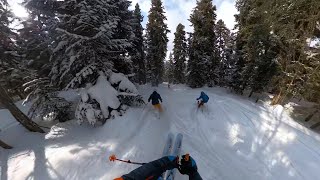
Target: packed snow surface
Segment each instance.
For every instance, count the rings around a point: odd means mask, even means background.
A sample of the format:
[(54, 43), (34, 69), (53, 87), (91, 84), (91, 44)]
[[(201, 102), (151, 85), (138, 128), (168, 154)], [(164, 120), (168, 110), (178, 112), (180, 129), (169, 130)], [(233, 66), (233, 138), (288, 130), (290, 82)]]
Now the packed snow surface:
[[(266, 105), (256, 104), (246, 98), (227, 93), (225, 89), (213, 88), (190, 89), (184, 86), (173, 86), (169, 89), (161, 85), (158, 90), (163, 99), (164, 111), (161, 115), (160, 119), (156, 118), (155, 113), (150, 104), (144, 108), (130, 108), (124, 116), (109, 120), (104, 126), (95, 128), (88, 125), (79, 126), (73, 121), (56, 125), (46, 134), (31, 133), (16, 125), (0, 133), (0, 139), (15, 147), (11, 150), (1, 150), (1, 169), (2, 179), (16, 180), (25, 179), (99, 179), (110, 180), (128, 172), (137, 167), (136, 165), (108, 161), (109, 155), (116, 154), (118, 158), (141, 162), (146, 162), (160, 158), (168, 132), (176, 133), (181, 132), (184, 136), (182, 148), (182, 153), (190, 153), (197, 162), (199, 171), (204, 180), (283, 180), (300, 179), (314, 180), (320, 178), (320, 136), (294, 122), (285, 114), (282, 106), (270, 107)], [(195, 100), (199, 96), (201, 91), (206, 92), (210, 98), (204, 109), (197, 110)], [(140, 86), (138, 90), (146, 100), (154, 88), (147, 86)], [(189, 178), (177, 174), (176, 180), (184, 180)]]

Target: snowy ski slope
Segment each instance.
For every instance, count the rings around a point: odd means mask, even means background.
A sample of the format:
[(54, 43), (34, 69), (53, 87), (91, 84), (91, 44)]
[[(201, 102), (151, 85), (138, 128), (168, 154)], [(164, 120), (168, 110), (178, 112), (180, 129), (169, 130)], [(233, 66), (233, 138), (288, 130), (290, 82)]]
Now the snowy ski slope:
[[(163, 148), (168, 132), (181, 132), (184, 136), (182, 153), (190, 153), (197, 162), (200, 173), (205, 180), (283, 180), (300, 179), (315, 180), (320, 178), (320, 136), (292, 121), (283, 111), (281, 106), (274, 107), (262, 106), (254, 103), (245, 98), (227, 93), (224, 89), (214, 88), (191, 89), (184, 86), (172, 86), (170, 90), (165, 86), (160, 86), (157, 91), (162, 95), (164, 111), (158, 120), (153, 109), (149, 104), (146, 108), (130, 108), (124, 116), (108, 121), (103, 127), (93, 128), (89, 126), (78, 126), (72, 121), (54, 126), (48, 134), (44, 135), (30, 133), (19, 126), (15, 126), (0, 133), (0, 138), (16, 148), (7, 152), (1, 149), (1, 178), (10, 180), (31, 179), (39, 180), (48, 179), (102, 179), (109, 180), (128, 172), (138, 166), (129, 164), (109, 162), (108, 155), (115, 154), (120, 158), (143, 162), (151, 161), (161, 156)], [(197, 110), (195, 100), (199, 96), (201, 89), (209, 95), (210, 99), (203, 111)], [(145, 101), (154, 88), (148, 86), (142, 86), (138, 90), (144, 95)], [(188, 178), (177, 173), (176, 180), (184, 180)], [(0, 121), (4, 118), (0, 116)]]

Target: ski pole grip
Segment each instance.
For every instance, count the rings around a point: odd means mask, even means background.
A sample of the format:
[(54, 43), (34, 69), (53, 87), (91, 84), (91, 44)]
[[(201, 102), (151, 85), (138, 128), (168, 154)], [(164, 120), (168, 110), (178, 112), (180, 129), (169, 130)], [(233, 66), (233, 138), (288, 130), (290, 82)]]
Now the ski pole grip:
[(190, 159), (190, 155), (188, 153), (186, 154), (185, 155), (184, 160), (187, 161), (191, 160)]
[(114, 162), (116, 159), (116, 157), (113, 153), (109, 158), (110, 161)]

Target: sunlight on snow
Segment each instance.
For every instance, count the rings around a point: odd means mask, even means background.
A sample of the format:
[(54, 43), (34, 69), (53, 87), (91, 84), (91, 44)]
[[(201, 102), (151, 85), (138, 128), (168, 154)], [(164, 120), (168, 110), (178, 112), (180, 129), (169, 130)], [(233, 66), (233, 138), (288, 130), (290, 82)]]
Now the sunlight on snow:
[[(33, 172), (35, 167), (35, 163), (36, 157), (34, 152), (28, 152), (30, 151), (26, 152), (21, 152), (18, 154), (16, 154), (15, 153), (14, 158), (9, 158), (8, 163), (9, 164), (13, 164), (16, 166), (8, 166), (8, 168), (7, 172), (16, 172), (18, 169), (20, 173), (16, 174), (12, 173), (8, 173), (8, 179), (33, 179), (34, 177), (34, 176)], [(14, 177), (9, 176), (11, 175), (14, 175)]]
[(296, 134), (292, 132), (285, 131), (284, 129), (280, 129), (280, 127), (277, 131), (276, 135), (275, 136), (277, 139), (283, 143), (287, 143), (291, 142), (296, 138)]
[(111, 152), (115, 149), (116, 145), (115, 143), (111, 143), (107, 145), (109, 151), (111, 151)]
[(271, 158), (273, 158), (268, 161), (270, 162), (268, 166), (271, 170), (271, 168), (277, 166), (275, 165), (279, 165), (279, 163), (281, 163), (286, 167), (292, 166), (291, 165), (291, 163), (288, 156), (282, 151), (278, 151), (273, 154), (272, 154)]
[(129, 157), (133, 154), (134, 154), (134, 153), (136, 149), (137, 148), (133, 147), (125, 153), (122, 157), (124, 158), (128, 158)]
[(229, 132), (229, 137), (231, 141), (231, 144), (234, 145), (239, 142), (243, 142), (244, 141), (239, 138), (238, 137), (240, 131), (240, 127), (239, 124), (234, 124), (232, 125), (231, 126)]
[(287, 165), (288, 167), (290, 163), (288, 158), (283, 151), (278, 151), (276, 154), (276, 155), (280, 161), (281, 162), (287, 167)]
[[(275, 139), (280, 141), (280, 142), (285, 144), (291, 142), (295, 139), (296, 135), (295, 132), (289, 132), (289, 130), (287, 130), (281, 127), (280, 129), (280, 126), (282, 122), (283, 121), (277, 121), (279, 120), (275, 119), (272, 121), (271, 122), (272, 117), (265, 113), (261, 113), (263, 114), (260, 114), (262, 120), (260, 130), (267, 136), (265, 137), (271, 138), (274, 134), (274, 137)], [(259, 144), (261, 144), (260, 142)]]
[(54, 139), (56, 138), (63, 137), (67, 131), (67, 129), (62, 127), (57, 126), (53, 126), (51, 129), (51, 131), (45, 135), (45, 139)]
[(57, 114), (55, 112), (51, 112), (49, 113), (43, 117), (43, 120), (46, 121), (51, 121), (55, 120)]
[(286, 153), (282, 151), (279, 151), (275, 152), (275, 153), (270, 161), (269, 166), (268, 164), (269, 169), (273, 169), (272, 168), (280, 165), (279, 163), (283, 164), (285, 167), (289, 168), (288, 175), (292, 177), (297, 175), (297, 171), (293, 165), (292, 164), (289, 158), (286, 154)]
[(257, 144), (259, 141), (257, 137), (255, 137), (253, 143), (251, 145), (251, 152), (253, 152), (253, 153), (257, 151)]
[(8, 1), (11, 7), (12, 11), (17, 17), (24, 18), (28, 17), (28, 13), (26, 9), (18, 3), (22, 3), (21, 2), (20, 0), (12, 0), (10, 1), (10, 0)]

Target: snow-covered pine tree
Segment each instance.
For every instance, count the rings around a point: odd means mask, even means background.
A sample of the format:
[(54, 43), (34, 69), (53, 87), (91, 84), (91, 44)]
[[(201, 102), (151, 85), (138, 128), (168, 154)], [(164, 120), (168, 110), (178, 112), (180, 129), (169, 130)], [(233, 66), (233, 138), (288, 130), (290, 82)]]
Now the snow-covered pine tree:
[(218, 70), (219, 76), (217, 79), (219, 87), (220, 86), (224, 86), (227, 84), (226, 80), (225, 80), (228, 73), (227, 71), (229, 63), (228, 65), (228, 63), (230, 56), (230, 50), (228, 46), (231, 43), (228, 41), (231, 41), (230, 33), (231, 33), (222, 20), (220, 18), (217, 23), (215, 28), (216, 38), (218, 59), (219, 64), (218, 67), (219, 67)]
[[(197, 83), (197, 79), (203, 79), (200, 77), (203, 77), (203, 74), (199, 74), (197, 73), (202, 73), (202, 71), (197, 71), (196, 69), (198, 68), (197, 63), (194, 57), (193, 41), (193, 33), (188, 33), (187, 44), (187, 52), (188, 56), (187, 69), (187, 74), (186, 72), (187, 78), (187, 84), (191, 87), (197, 87), (198, 81)], [(203, 82), (199, 82), (202, 83), (201, 87), (203, 84)], [(197, 77), (199, 78), (194, 78)]]
[[(273, 77), (277, 72), (276, 56), (277, 56), (279, 47), (277, 47), (276, 39), (273, 34), (269, 33), (271, 32), (270, 26), (263, 15), (264, 10), (261, 7), (261, 2), (249, 0), (247, 3), (250, 8), (246, 10), (250, 13), (242, 13), (245, 11), (241, 11), (239, 16), (243, 16), (242, 18), (246, 19), (245, 23), (240, 24), (241, 28), (240, 28), (239, 32), (242, 36), (244, 42), (243, 47), (244, 58), (246, 62), (242, 72), (243, 80), (243, 89), (246, 88), (251, 90), (250, 97), (253, 92), (260, 92), (264, 90), (267, 86)], [(240, 11), (242, 8), (246, 8), (241, 6)]]
[(45, 78), (36, 78), (23, 85), (25, 87), (25, 91), (29, 93), (23, 104), (30, 102), (32, 102), (32, 105), (28, 112), (28, 116), (33, 119), (48, 120), (58, 120), (61, 122), (63, 122), (71, 119), (71, 103), (67, 101), (63, 98), (58, 96), (59, 91), (60, 89), (51, 84), (49, 78), (43, 77)]
[(59, 34), (56, 40), (58, 44), (54, 49), (51, 59), (54, 64), (50, 74), (52, 82), (66, 88), (74, 88), (83, 86), (87, 83), (95, 81), (98, 76), (98, 71), (103, 71), (106, 69), (112, 70), (114, 62), (118, 60), (124, 60), (120, 56), (126, 54), (126, 48), (131, 46), (127, 39), (117, 39), (113, 36), (118, 36), (119, 24), (121, 20), (118, 16), (114, 15), (118, 8), (111, 3), (103, 0), (92, 1), (83, 0), (79, 2), (71, 1), (65, 1), (63, 5), (60, 8), (59, 12), (63, 12), (63, 14), (58, 14), (60, 21), (57, 30)]
[(175, 66), (174, 57), (172, 53), (170, 51), (168, 64), (167, 71), (168, 83), (171, 84), (175, 82)]
[[(127, 8), (129, 7), (129, 2), (125, 0), (119, 1), (96, 0), (96, 1), (83, 0), (79, 1), (65, 1), (60, 8), (58, 16), (60, 20), (57, 30), (59, 34), (57, 38), (58, 45), (54, 49), (51, 58), (54, 64), (50, 74), (52, 82), (65, 89), (87, 87), (82, 93), (82, 98), (76, 112), (76, 116), (81, 123), (85, 119), (94, 125), (99, 122), (102, 124), (109, 118), (113, 116), (113, 109), (119, 112), (124, 109), (119, 99), (117, 90), (113, 87), (109, 81), (115, 71), (126, 73), (131, 73), (125, 71), (131, 71), (126, 57), (131, 46), (130, 40), (134, 37), (132, 31), (131, 22), (132, 18), (131, 14)], [(130, 93), (125, 94), (130, 96)]]
[(308, 57), (309, 46), (308, 41), (313, 37), (316, 27), (319, 26), (320, 8), (320, 4), (318, 0), (311, 0), (305, 1), (301, 0), (297, 0), (293, 2), (285, 1), (277, 1), (274, 0), (270, 1), (263, 1), (261, 8), (263, 8), (265, 12), (271, 12), (263, 15), (266, 15), (266, 21), (272, 26), (272, 32), (276, 35), (280, 45), (279, 48), (279, 53), (277, 57), (280, 66), (281, 74), (279, 74), (277, 84), (274, 84), (277, 94), (273, 99), (272, 104), (280, 103), (288, 97), (296, 96), (301, 96), (300, 89), (305, 87), (309, 74), (309, 70), (312, 66)]
[(6, 0), (2, 1), (0, 1), (0, 31), (1, 29), (0, 38), (0, 82), (2, 86), (10, 91), (12, 91), (16, 85), (16, 83), (12, 83), (11, 81), (12, 75), (12, 71), (16, 70), (18, 66), (19, 63), (15, 57), (14, 54), (16, 54), (17, 47), (16, 47), (14, 42), (13, 39), (15, 39), (16, 35), (9, 26), (11, 22), (10, 19), (12, 19), (13, 15), (9, 8), (9, 6)]
[[(308, 68), (308, 72), (307, 79), (305, 86), (302, 88), (300, 93), (302, 96), (303, 97), (309, 101), (315, 102), (319, 104), (320, 104), (320, 60), (319, 62), (320, 56), (320, 46), (316, 47), (310, 47), (309, 51), (307, 52), (308, 56), (307, 58), (310, 62), (310, 67), (312, 68)], [(318, 39), (320, 37), (320, 33), (319, 35)]]
[(27, 68), (27, 63), (24, 59), (25, 57), (18, 54), (20, 48), (17, 45), (18, 34), (14, 32), (12, 28), (9, 27), (10, 25), (15, 19), (14, 15), (12, 14), (6, 1), (1, 1), (1, 6), (0, 31), (1, 29), (0, 38), (0, 82), (2, 86), (6, 89), (10, 96), (16, 98), (18, 95), (22, 100), (25, 95), (23, 91), (22, 84), (33, 78), (34, 73), (35, 72)]
[(164, 70), (163, 81), (165, 82), (169, 82), (168, 79), (168, 75), (169, 63), (170, 62), (166, 61), (164, 63)]
[(133, 15), (133, 22), (132, 26), (135, 37), (134, 36), (132, 51), (130, 54), (132, 59), (133, 65), (133, 71), (135, 74), (135, 81), (140, 84), (144, 84), (146, 83), (145, 56), (143, 40), (143, 28), (141, 24), (143, 20), (143, 15), (142, 17), (141, 12), (138, 2), (135, 6), (135, 9)]
[[(275, 73), (280, 72), (273, 80), (272, 88), (277, 94), (273, 99), (273, 104), (281, 103), (285, 98), (295, 96), (301, 96), (301, 90), (304, 89), (309, 75), (308, 72), (314, 72), (309, 70), (313, 68), (307, 54), (309, 46), (306, 42), (311, 39), (319, 21), (319, 10), (320, 5), (316, 0), (304, 1), (299, 0), (294, 2), (283, 1), (279, 2), (273, 0), (269, 1), (257, 0), (238, 0), (236, 4), (240, 14), (236, 16), (239, 28), (237, 42), (236, 53), (237, 51), (238, 64), (243, 64), (243, 66), (238, 66), (241, 73), (236, 73), (235, 77), (233, 83), (235, 89), (241, 92), (246, 88), (250, 88), (253, 92), (260, 91), (267, 87), (268, 83)], [(236, 75), (241, 75), (238, 78)]]
[(146, 45), (147, 50), (146, 58), (148, 62), (148, 66), (149, 76), (151, 76), (151, 81), (153, 86), (158, 86), (158, 84), (162, 82), (163, 75), (164, 71), (164, 61), (166, 56), (168, 39), (167, 34), (169, 31), (166, 23), (165, 22), (166, 18), (163, 6), (161, 0), (151, 0), (151, 8), (148, 17), (148, 21), (146, 31), (147, 40)]
[(191, 87), (201, 87), (207, 83), (211, 87), (218, 76), (216, 72), (218, 62), (217, 58), (216, 49), (216, 38), (214, 30), (215, 25), (216, 13), (215, 15), (216, 7), (213, 5), (211, 0), (201, 0), (196, 2), (197, 4), (190, 17), (190, 21), (194, 27), (194, 31), (192, 41), (192, 47), (193, 51), (192, 56), (189, 56), (190, 66), (194, 66), (189, 68), (189, 78), (188, 82)]
[(241, 34), (238, 33), (235, 39), (235, 47), (234, 52), (235, 54), (233, 58), (234, 62), (233, 66), (229, 67), (231, 68), (230, 73), (231, 77), (230, 81), (228, 85), (232, 90), (239, 94), (242, 94), (244, 89), (243, 86), (243, 78), (242, 74), (245, 63), (243, 56), (244, 56), (243, 51), (243, 45), (244, 43), (241, 37)]
[(307, 52), (307, 60), (309, 60), (311, 68), (308, 69), (308, 73), (306, 85), (304, 88), (300, 88), (303, 90), (301, 93), (304, 98), (310, 101), (318, 103), (318, 108), (320, 111), (320, 60), (319, 62), (320, 56), (320, 40), (319, 42), (320, 36), (320, 25), (319, 25), (315, 27), (315, 28), (312, 39), (314, 41), (318, 40), (318, 41), (314, 46), (310, 47), (309, 48)]
[(12, 98), (15, 94), (9, 94), (8, 90), (12, 92), (16, 88), (22, 83), (25, 77), (27, 77), (23, 70), (20, 65), (21, 65), (17, 59), (19, 57), (17, 54), (17, 48), (14, 42), (16, 39), (16, 35), (9, 26), (13, 17), (13, 15), (6, 0), (1, 0), (0, 3), (0, 65), (0, 101), (3, 106), (8, 109), (18, 122), (22, 124), (24, 127), (30, 131), (45, 133), (37, 124), (32, 121), (22, 112), (16, 107)]
[(186, 35), (184, 28), (186, 28), (181, 24), (179, 23), (174, 34), (175, 36), (173, 43), (174, 43), (173, 53), (174, 71), (174, 82), (177, 83), (185, 83), (186, 62), (187, 54), (187, 44), (185, 35)]
[(223, 77), (222, 82), (224, 85), (225, 86), (230, 87), (230, 85), (232, 81), (232, 76), (233, 76), (236, 65), (236, 55), (235, 51), (236, 47), (236, 33), (230, 33), (229, 41), (227, 42), (225, 52), (226, 57), (226, 61), (224, 66), (226, 67), (224, 75), (224, 79)]
[(246, 33), (244, 29), (248, 21), (247, 20), (247, 16), (252, 8), (249, 4), (249, 0), (237, 0), (236, 3), (236, 8), (238, 9), (239, 13), (240, 14), (235, 15), (236, 21), (237, 22), (236, 26), (238, 30), (236, 37), (235, 50), (235, 64), (232, 68), (233, 75), (232, 76), (231, 81), (229, 85), (236, 93), (242, 94), (244, 89), (245, 89), (245, 85), (248, 79), (244, 79), (244, 77), (243, 72), (246, 65), (245, 56), (246, 56), (245, 52), (245, 48), (246, 40), (245, 42)]
[[(131, 50), (133, 50), (134, 46), (133, 42), (134, 42), (135, 35), (132, 27), (135, 23), (135, 21), (133, 15), (133, 11), (130, 11), (129, 8), (131, 4), (131, 2), (127, 0), (113, 0), (109, 2), (112, 6), (116, 7), (109, 13), (116, 17), (120, 18), (117, 24), (117, 28), (115, 29), (115, 33), (113, 36), (114, 39), (121, 39), (126, 40), (129, 44), (130, 45), (124, 48), (125, 51), (121, 53), (113, 60), (113, 69), (121, 73), (127, 74), (131, 74), (133, 71), (133, 66), (132, 59), (129, 54)], [(102, 0), (105, 1), (107, 0)]]
[(58, 92), (60, 89), (51, 84), (49, 80), (48, 75), (52, 67), (52, 63), (50, 62), (50, 58), (54, 45), (56, 45), (55, 38), (57, 34), (55, 30), (59, 20), (55, 17), (57, 12), (62, 3), (61, 1), (51, 0), (30, 0), (24, 1), (23, 5), (27, 8), (29, 15), (26, 20), (22, 21), (23, 28), (19, 30), (19, 39), (17, 43), (19, 46), (19, 54), (24, 57), (24, 61), (28, 63), (24, 67), (30, 71), (35, 71), (33, 78), (24, 84), (25, 91), (28, 95), (24, 102), (25, 103), (31, 102), (32, 104), (30, 110), (29, 108), (28, 116), (33, 119), (42, 119), (53, 120), (57, 119), (61, 122), (71, 119), (69, 118), (71, 103), (67, 102), (64, 98), (58, 96)]
[(58, 9), (62, 2), (54, 0), (25, 0), (22, 4), (29, 11), (29, 15), (26, 20), (21, 22), (22, 28), (18, 30), (19, 34), (17, 43), (19, 47), (19, 54), (24, 56), (24, 60), (28, 62), (28, 69), (38, 70), (36, 72), (42, 76), (47, 76), (51, 69), (51, 64), (49, 60), (52, 52), (52, 47), (55, 43), (54, 39), (56, 35), (55, 29), (59, 19), (56, 18), (56, 13)]

